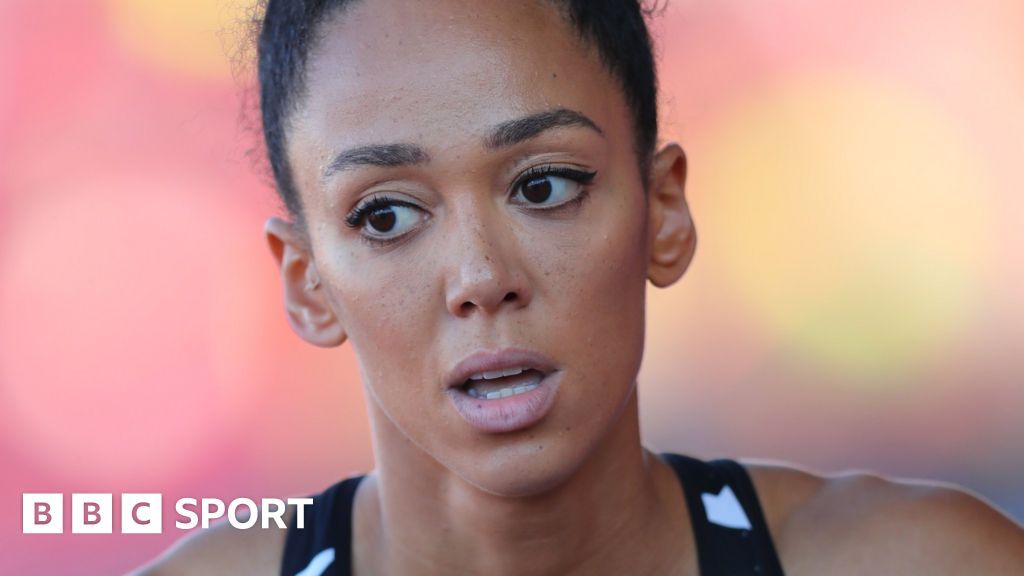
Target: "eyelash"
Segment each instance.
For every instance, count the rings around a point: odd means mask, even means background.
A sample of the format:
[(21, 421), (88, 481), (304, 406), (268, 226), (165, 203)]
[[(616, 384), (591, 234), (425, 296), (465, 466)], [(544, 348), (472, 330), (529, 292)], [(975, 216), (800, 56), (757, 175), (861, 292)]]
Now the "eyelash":
[[(529, 181), (537, 178), (549, 176), (565, 178), (576, 182), (582, 186), (580, 193), (573, 199), (562, 204), (549, 208), (534, 208), (530, 210), (553, 211), (574, 207), (580, 204), (587, 198), (589, 191), (586, 187), (593, 181), (598, 172), (551, 165), (544, 165), (531, 168), (522, 174), (514, 183), (512, 187), (513, 194)], [(377, 210), (383, 209), (394, 206), (405, 206), (419, 209), (419, 205), (383, 194), (372, 195), (367, 201), (356, 206), (344, 219), (346, 226), (353, 229), (359, 229), (363, 227), (368, 216)], [(362, 240), (372, 246), (379, 247), (384, 247), (402, 238), (381, 239), (360, 235)]]
[(392, 197), (385, 194), (373, 195), (369, 200), (355, 207), (345, 219), (346, 225), (351, 228), (361, 228), (365, 223), (366, 218), (375, 211), (393, 206), (406, 206), (415, 208), (419, 208), (416, 204)]
[(550, 208), (530, 208), (534, 210), (556, 210), (565, 209), (579, 205), (587, 198), (589, 191), (587, 187), (596, 178), (597, 172), (552, 165), (544, 165), (531, 168), (518, 178), (512, 186), (513, 193), (517, 192), (522, 186), (531, 180), (542, 177), (550, 176), (564, 178), (575, 182), (581, 185), (581, 191), (574, 199)]
[[(395, 206), (403, 206), (420, 208), (415, 204), (383, 194), (373, 196), (368, 200), (356, 206), (344, 220), (347, 227), (354, 229), (362, 229), (368, 216), (377, 210)], [(359, 237), (362, 242), (374, 248), (383, 248), (402, 238), (401, 237), (389, 239), (374, 238), (360, 233)]]

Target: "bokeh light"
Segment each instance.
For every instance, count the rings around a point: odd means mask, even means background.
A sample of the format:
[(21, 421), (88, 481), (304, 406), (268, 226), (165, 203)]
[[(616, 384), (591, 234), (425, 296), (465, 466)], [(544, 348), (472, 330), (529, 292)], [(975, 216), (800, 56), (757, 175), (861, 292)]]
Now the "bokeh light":
[(755, 88), (722, 115), (723, 125), (712, 128), (700, 164), (705, 228), (719, 232), (720, 244), (704, 243), (705, 256), (720, 263), (752, 317), (760, 319), (772, 338), (808, 362), (822, 363), (821, 368), (837, 375), (836, 381), (883, 389), (908, 371), (915, 371), (949, 341), (962, 333), (982, 294), (983, 272), (996, 245), (989, 235), (993, 222), (992, 207), (978, 199), (974, 191), (986, 188), (985, 173), (957, 130), (923, 98), (873, 83), (869, 79), (833, 75), (784, 80), (774, 87)]
[(166, 69), (171, 72), (214, 78), (230, 76), (232, 72), (236, 52), (244, 47), (244, 41), (250, 30), (245, 26), (254, 13), (253, 3), (241, 0), (215, 2), (207, 0), (177, 0), (173, 2), (155, 2), (144, 0), (107, 0), (106, 7), (115, 38), (120, 42), (125, 53), (144, 58), (154, 66)]
[[(0, 259), (0, 318), (0, 379), (3, 383), (0, 416), (16, 446), (31, 447), (30, 456), (68, 477), (100, 478), (111, 483), (142, 480), (155, 481), (185, 467), (235, 433), (239, 420), (251, 412), (261, 381), (247, 372), (254, 358), (240, 357), (211, 339), (217, 315), (196, 306), (205, 302), (230, 312), (230, 306), (209, 293), (225, 282), (219, 275), (238, 271), (239, 264), (256, 265), (230, 243), (244, 231), (225, 229), (233, 223), (229, 206), (217, 206), (195, 181), (162, 181), (116, 173), (83, 178), (73, 176), (55, 186), (64, 193), (43, 195), (37, 202), (23, 204)], [(166, 426), (149, 426), (154, 418), (173, 414)], [(236, 328), (228, 338), (245, 344), (245, 332)], [(251, 293), (241, 292), (236, 296), (253, 308)], [(254, 277), (243, 272), (234, 278)]]

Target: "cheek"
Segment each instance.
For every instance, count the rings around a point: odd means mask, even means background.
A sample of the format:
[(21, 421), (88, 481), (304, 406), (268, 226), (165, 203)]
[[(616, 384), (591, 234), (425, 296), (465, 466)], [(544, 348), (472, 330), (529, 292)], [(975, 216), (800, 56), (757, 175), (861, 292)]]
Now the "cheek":
[(555, 332), (556, 339), (547, 339), (575, 359), (577, 369), (585, 371), (591, 386), (631, 386), (639, 367), (643, 349), (646, 276), (645, 230), (646, 212), (641, 191), (630, 194), (618, 194), (620, 201), (606, 204), (579, 232), (580, 237), (558, 250), (536, 251), (548, 254), (541, 281), (544, 295), (550, 302), (543, 304), (552, 321), (546, 324)]
[[(395, 380), (400, 380), (410, 384), (423, 373), (423, 357), (431, 340), (430, 336), (436, 332), (437, 314), (435, 303), (439, 293), (434, 288), (434, 280), (422, 266), (392, 258), (359, 259), (339, 257), (335, 259), (328, 274), (333, 278), (332, 303), (340, 318), (368, 383)], [(414, 386), (402, 386), (397, 388), (408, 389)]]
[(574, 315), (569, 324), (584, 330), (603, 332), (590, 335), (595, 338), (612, 335), (628, 327), (622, 322), (642, 320), (646, 270), (644, 231), (645, 214), (644, 205), (627, 202), (633, 195), (623, 194), (621, 201), (607, 205), (586, 227), (585, 236), (568, 248), (554, 252), (558, 268), (565, 272), (551, 275), (556, 279), (549, 288), (560, 301), (560, 307)]

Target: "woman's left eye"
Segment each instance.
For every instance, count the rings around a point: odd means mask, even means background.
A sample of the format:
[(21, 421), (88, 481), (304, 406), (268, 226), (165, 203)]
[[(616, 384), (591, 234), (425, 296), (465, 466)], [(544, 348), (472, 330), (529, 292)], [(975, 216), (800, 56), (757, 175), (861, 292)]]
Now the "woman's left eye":
[(519, 204), (544, 208), (554, 208), (571, 202), (581, 197), (584, 192), (584, 186), (592, 180), (597, 173), (563, 168), (529, 172), (518, 181), (514, 188), (512, 198)]

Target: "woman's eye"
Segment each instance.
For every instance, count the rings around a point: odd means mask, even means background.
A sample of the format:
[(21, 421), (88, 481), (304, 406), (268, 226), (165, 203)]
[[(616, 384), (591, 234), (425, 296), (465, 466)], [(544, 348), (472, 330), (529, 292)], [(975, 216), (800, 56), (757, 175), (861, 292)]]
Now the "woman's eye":
[(419, 209), (407, 205), (393, 204), (388, 206), (375, 209), (367, 215), (365, 228), (366, 232), (379, 237), (398, 237), (412, 229), (420, 221), (422, 213)]
[(356, 208), (345, 220), (350, 227), (360, 229), (361, 234), (366, 238), (373, 241), (387, 241), (396, 239), (411, 231), (426, 217), (423, 210), (408, 202), (383, 198), (375, 198)]
[(520, 204), (545, 208), (552, 208), (569, 203), (581, 196), (585, 184), (592, 180), (595, 173), (572, 170), (562, 170), (558, 173), (544, 173), (533, 175), (528, 175), (519, 181), (513, 193), (513, 199)]

